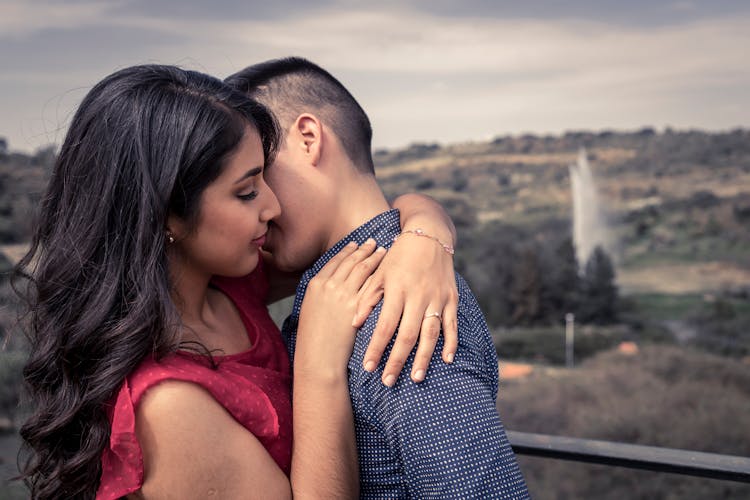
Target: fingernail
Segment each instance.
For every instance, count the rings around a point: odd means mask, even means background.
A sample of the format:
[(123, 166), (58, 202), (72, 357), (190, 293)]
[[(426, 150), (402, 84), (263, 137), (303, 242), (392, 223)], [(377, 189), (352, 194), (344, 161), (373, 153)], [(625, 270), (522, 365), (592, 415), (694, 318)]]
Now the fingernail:
[(376, 365), (375, 361), (369, 360), (365, 363), (364, 367), (365, 371), (370, 372), (371, 372), (375, 369)]
[(358, 246), (356, 242), (357, 241), (349, 241), (351, 242), (347, 243), (346, 247), (353, 247)]
[(445, 359), (446, 357), (446, 362), (451, 363), (453, 362), (454, 357), (454, 353), (447, 353)]
[(359, 322), (359, 318), (360, 314), (358, 312), (354, 317), (352, 321), (352, 326), (358, 326)]
[(413, 380), (417, 382), (420, 382), (424, 380), (425, 372), (423, 369), (420, 369), (415, 372), (413, 376)]
[(381, 246), (380, 246), (376, 249), (376, 253), (384, 253), (386, 250), (386, 248)]
[(365, 242), (364, 244), (369, 245), (375, 244), (375, 240), (372, 238), (368, 238)]
[(387, 387), (391, 387), (395, 384), (396, 378), (393, 374), (386, 376), (383, 382)]

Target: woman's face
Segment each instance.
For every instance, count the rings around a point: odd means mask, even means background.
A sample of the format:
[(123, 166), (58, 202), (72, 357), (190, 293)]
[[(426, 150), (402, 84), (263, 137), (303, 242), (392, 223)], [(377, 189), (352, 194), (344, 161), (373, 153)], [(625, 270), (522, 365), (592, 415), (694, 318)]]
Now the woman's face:
[(266, 183), (263, 176), (264, 158), (260, 137), (254, 127), (248, 126), (243, 138), (236, 149), (229, 157), (222, 172), (202, 193), (196, 226), (189, 231), (183, 221), (170, 216), (169, 230), (174, 234), (175, 242), (171, 244), (177, 251), (182, 265), (187, 266), (189, 270), (203, 274), (229, 276), (242, 276), (248, 274), (258, 265), (258, 249), (264, 244), (268, 221), (280, 214), (280, 207), (277, 199)]

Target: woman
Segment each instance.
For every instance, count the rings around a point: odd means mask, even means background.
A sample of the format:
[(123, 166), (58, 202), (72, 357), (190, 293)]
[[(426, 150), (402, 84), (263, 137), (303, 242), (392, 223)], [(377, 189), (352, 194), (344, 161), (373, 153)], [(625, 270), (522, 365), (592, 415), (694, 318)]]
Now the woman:
[[(32, 246), (20, 266), (30, 274), (30, 357), (24, 373), (35, 412), (20, 431), (32, 453), (24, 473), (34, 498), (156, 498), (284, 496), (306, 493), (314, 467), (297, 467), (319, 454), (319, 459), (342, 461), (342, 477), (329, 479), (346, 485), (346, 494), (356, 493), (356, 461), (348, 393), (341, 377), (351, 350), (357, 290), (384, 256), (371, 245), (349, 249), (327, 266), (305, 298), (299, 336), (308, 340), (295, 353), (295, 374), (305, 373), (307, 389), (296, 395), (292, 416), (289, 361), (264, 305), (270, 285), (259, 254), (268, 221), (279, 213), (278, 201), (263, 180), (263, 168), (275, 150), (276, 134), (272, 119), (261, 106), (206, 75), (165, 66), (139, 66), (118, 71), (95, 86), (84, 99), (74, 117), (56, 163)], [(304, 419), (311, 436), (323, 436), (333, 423), (341, 430), (341, 440), (291, 449), (291, 418)], [(196, 457), (192, 470), (171, 470), (171, 452)], [(307, 422), (308, 408), (330, 408), (330, 419)], [(413, 247), (409, 253), (416, 263), (422, 258)]]

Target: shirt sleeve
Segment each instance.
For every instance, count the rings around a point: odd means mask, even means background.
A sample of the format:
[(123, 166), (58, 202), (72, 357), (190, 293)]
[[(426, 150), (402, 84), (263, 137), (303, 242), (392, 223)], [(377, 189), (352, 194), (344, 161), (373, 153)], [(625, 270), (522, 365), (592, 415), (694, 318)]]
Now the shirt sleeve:
[(403, 477), (411, 498), (526, 498), (526, 486), (505, 433), (496, 405), (498, 381), (496, 352), (481, 313), (472, 296), (459, 309), (459, 346), (454, 362), (448, 365), (441, 360), (442, 339), (438, 342), (425, 381), (416, 385), (409, 378), (414, 353), (408, 358), (407, 365), (393, 388), (386, 388), (380, 382), (381, 371), (363, 379), (357, 409), (370, 425), (378, 427), (394, 456), (400, 457)]

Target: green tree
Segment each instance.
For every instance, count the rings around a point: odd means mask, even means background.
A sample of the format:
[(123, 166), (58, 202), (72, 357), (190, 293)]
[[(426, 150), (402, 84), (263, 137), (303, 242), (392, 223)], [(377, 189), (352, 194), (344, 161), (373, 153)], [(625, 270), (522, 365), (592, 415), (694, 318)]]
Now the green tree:
[(514, 323), (523, 324), (530, 324), (536, 322), (543, 316), (542, 299), (543, 286), (539, 260), (533, 248), (527, 247), (521, 251), (518, 264), (515, 270), (511, 298), (513, 305), (512, 319)]
[(615, 280), (615, 271), (611, 259), (601, 247), (597, 246), (586, 263), (582, 284), (582, 299), (579, 309), (579, 318), (584, 322), (606, 324), (616, 321), (617, 315), (618, 292)]
[(477, 224), (477, 219), (476, 208), (461, 197), (447, 197), (440, 200), (444, 208), (450, 216), (453, 221), (456, 228), (463, 238), (463, 232), (474, 228)]
[(455, 259), (456, 270), (466, 278), (476, 296), (488, 323), (492, 327), (511, 325), (512, 306), (511, 295), (516, 265), (518, 260), (516, 247), (520, 241), (527, 241), (529, 237), (522, 228), (511, 226), (496, 221), (477, 226), (460, 236)]
[(455, 169), (452, 174), (452, 181), (451, 185), (453, 190), (456, 192), (462, 192), (466, 190), (469, 184), (469, 180), (465, 172), (459, 169)]
[(558, 325), (566, 313), (577, 313), (580, 306), (582, 282), (575, 252), (575, 247), (571, 237), (566, 237), (555, 250), (552, 263), (552, 268), (549, 273), (547, 293), (549, 304), (546, 308), (551, 316), (550, 320)]

